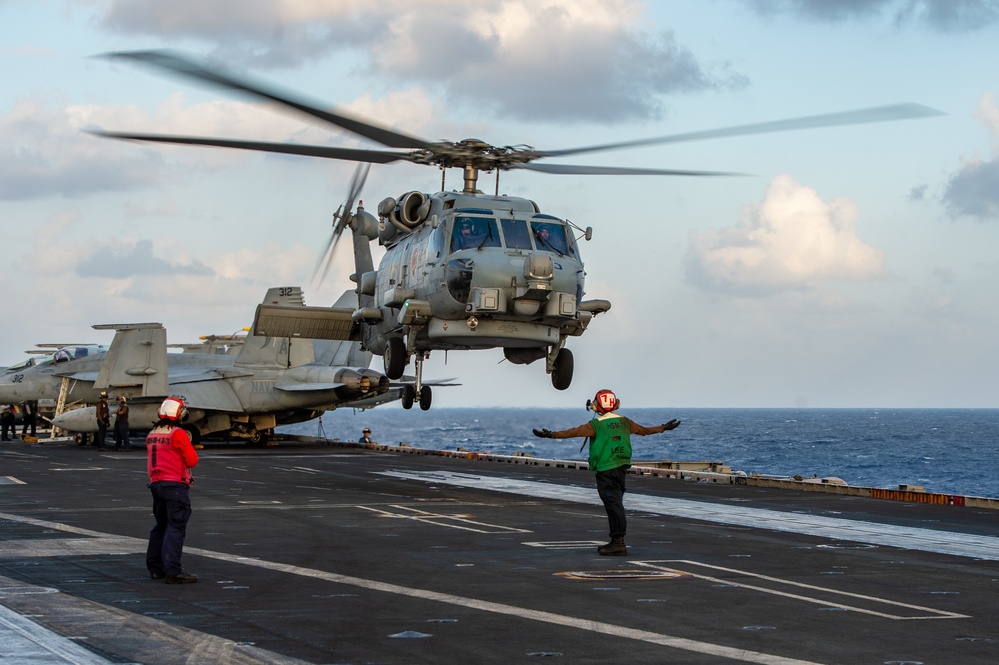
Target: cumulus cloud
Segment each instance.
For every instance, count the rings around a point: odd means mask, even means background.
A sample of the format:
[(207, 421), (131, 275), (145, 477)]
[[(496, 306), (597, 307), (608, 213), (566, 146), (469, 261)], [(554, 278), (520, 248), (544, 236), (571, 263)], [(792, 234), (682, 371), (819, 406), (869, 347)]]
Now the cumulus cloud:
[(18, 100), (0, 119), (0, 200), (27, 200), (52, 196), (78, 197), (100, 192), (132, 191), (174, 179), (189, 177), (192, 172), (210, 171), (230, 165), (246, 157), (236, 151), (214, 150), (196, 150), (159, 145), (132, 145), (93, 136), (84, 129), (249, 138), (306, 143), (322, 143), (338, 140), (335, 134), (287, 115), (265, 112), (267, 105), (224, 100), (190, 105), (182, 94), (175, 94), (152, 111), (132, 106), (65, 105), (58, 99), (42, 96)]
[(992, 221), (999, 220), (999, 109), (996, 104), (996, 96), (992, 93), (984, 94), (974, 114), (989, 132), (992, 145), (992, 158), (988, 159), (976, 154), (964, 159), (962, 168), (951, 175), (947, 183), (943, 197), (943, 203), (949, 215), (953, 218), (968, 217), (981, 221)]
[(914, 24), (942, 33), (956, 33), (984, 29), (999, 22), (999, 4), (994, 0), (736, 0), (748, 5), (763, 15), (787, 15), (816, 21), (835, 22), (884, 16), (889, 16), (898, 27)]
[(60, 106), (57, 99), (38, 98), (20, 100), (0, 118), (0, 176), (0, 200), (25, 200), (56, 195), (75, 197), (98, 191), (125, 191), (150, 184), (156, 179), (149, 168), (137, 168), (144, 160), (134, 152), (129, 154), (111, 149), (92, 136), (82, 133), (79, 129), (88, 123), (88, 113), (78, 106)]
[(213, 271), (198, 260), (185, 264), (172, 262), (156, 257), (153, 252), (153, 243), (148, 240), (141, 240), (128, 247), (118, 247), (104, 246), (97, 249), (92, 255), (77, 264), (77, 274), (82, 277), (95, 277), (124, 278), (142, 275), (151, 276), (164, 276), (184, 274), (189, 275), (212, 275)]
[(745, 294), (765, 294), (810, 287), (819, 282), (830, 280), (862, 281), (885, 278), (887, 274), (884, 251), (867, 245), (856, 236), (855, 227), (858, 212), (855, 203), (845, 198), (823, 201), (815, 190), (799, 184), (787, 175), (775, 178), (768, 187), (763, 201), (747, 208), (736, 227), (691, 232), (685, 260), (687, 280), (703, 289)]
[(123, 34), (142, 34), (207, 44), (216, 58), (249, 67), (288, 67), (324, 58), (341, 49), (359, 57), (363, 68), (407, 87), (416, 83), (436, 86), (452, 101), (478, 105), (513, 118), (563, 122), (575, 120), (621, 121), (662, 115), (662, 96), (746, 85), (747, 79), (724, 64), (705, 65), (668, 30), (652, 31), (643, 23), (642, 5), (634, 0), (503, 0), (485, 5), (454, 0), (435, 0), (416, 4), (402, 0), (368, 3), (332, 0), (285, 0), (249, 4), (233, 0), (206, 3), (199, 0), (176, 0), (167, 4), (154, 0), (107, 0), (101, 8), (100, 22), (106, 29)]

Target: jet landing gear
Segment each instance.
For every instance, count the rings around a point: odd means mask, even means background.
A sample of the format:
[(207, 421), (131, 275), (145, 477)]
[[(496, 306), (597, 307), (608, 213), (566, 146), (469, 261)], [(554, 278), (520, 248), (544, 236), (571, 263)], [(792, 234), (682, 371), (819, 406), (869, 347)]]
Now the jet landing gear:
[(411, 409), (418, 397), (419, 407), (425, 411), (430, 409), (432, 402), (432, 390), (430, 386), (426, 385), (422, 385), (422, 365), (425, 357), (421, 355), (417, 355), (415, 362), (416, 368), (416, 377), (415, 384), (407, 384), (403, 386), (402, 391), (401, 400), (403, 408), (407, 410)]

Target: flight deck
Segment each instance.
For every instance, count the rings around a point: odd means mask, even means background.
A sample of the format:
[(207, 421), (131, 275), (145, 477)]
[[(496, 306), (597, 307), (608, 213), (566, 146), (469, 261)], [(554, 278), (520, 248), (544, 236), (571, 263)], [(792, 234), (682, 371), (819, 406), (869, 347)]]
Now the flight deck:
[(999, 661), (999, 510), (639, 475), (628, 477), (629, 557), (600, 557), (595, 546), (607, 541), (607, 522), (590, 473), (571, 464), (520, 464), (463, 456), (420, 455), (397, 449), (328, 446), (302, 440), (267, 449), (210, 444), (200, 451), (184, 565), (200, 579), (196, 585), (167, 585), (149, 578), (143, 559), (152, 520), (143, 451), (111, 452), (65, 443), (9, 444), (0, 449), (0, 633), (4, 663), (517, 663), (537, 661), (573, 663), (962, 664)]

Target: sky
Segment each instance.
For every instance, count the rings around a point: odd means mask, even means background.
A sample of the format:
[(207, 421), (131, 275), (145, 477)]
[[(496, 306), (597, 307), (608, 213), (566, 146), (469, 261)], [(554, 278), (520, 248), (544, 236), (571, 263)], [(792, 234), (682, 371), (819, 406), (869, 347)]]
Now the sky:
[[(530, 198), (545, 211), (594, 230), (591, 242), (580, 241), (587, 272), (586, 297), (611, 300), (613, 307), (567, 344), (575, 355), (575, 379), (566, 392), (553, 389), (542, 365), (513, 366), (496, 350), (431, 354), (424, 377), (457, 379), (463, 387), (435, 391), (434, 406), (580, 406), (600, 388), (610, 388), (630, 407), (999, 408), (999, 100), (999, 0), (498, 0), (480, 4), (456, 0), (273, 0), (0, 0), (0, 232), (4, 289), (0, 365), (17, 363), (38, 343), (110, 343), (112, 333), (92, 330), (94, 324), (158, 321), (174, 344), (245, 328), (268, 286), (301, 285), (309, 305), (329, 306), (352, 283), (348, 246), (325, 282), (313, 284), (313, 269), (338, 204), (346, 197), (353, 163), (182, 146), (145, 145), (97, 138), (83, 129), (185, 134), (369, 148), (381, 146), (239, 96), (105, 57), (109, 52), (171, 48), (430, 140), (469, 138), (553, 150), (910, 102), (938, 109), (943, 115), (902, 121), (707, 140), (580, 155), (551, 162), (750, 173), (741, 177), (573, 176), (516, 171), (501, 174), (500, 192)], [(439, 170), (405, 163), (372, 167), (362, 196), (372, 210), (383, 197), (440, 189)], [(461, 173), (452, 169), (445, 187), (461, 188)], [(495, 175), (487, 174), (479, 187), (492, 190)]]

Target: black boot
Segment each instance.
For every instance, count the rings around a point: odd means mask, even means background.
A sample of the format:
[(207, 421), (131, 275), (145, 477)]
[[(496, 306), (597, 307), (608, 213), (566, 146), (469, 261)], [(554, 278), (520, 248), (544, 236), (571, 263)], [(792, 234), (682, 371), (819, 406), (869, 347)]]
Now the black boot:
[(623, 537), (613, 537), (609, 543), (598, 547), (598, 554), (606, 556), (626, 556), (628, 551)]

